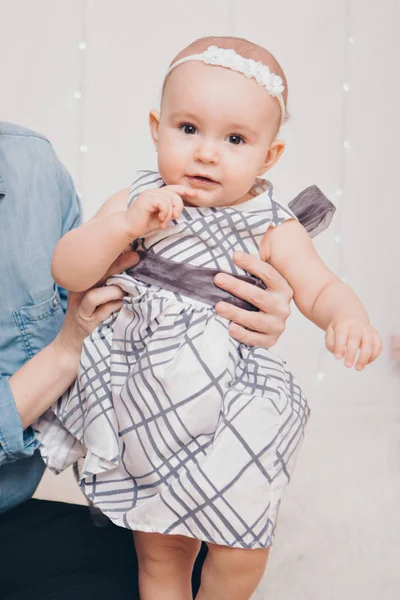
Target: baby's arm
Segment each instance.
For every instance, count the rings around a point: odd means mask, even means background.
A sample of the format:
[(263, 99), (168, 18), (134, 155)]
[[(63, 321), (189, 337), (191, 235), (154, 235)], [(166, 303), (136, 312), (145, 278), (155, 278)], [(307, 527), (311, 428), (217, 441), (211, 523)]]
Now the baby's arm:
[(94, 218), (63, 236), (56, 246), (52, 261), (52, 272), (54, 280), (65, 289), (72, 291), (83, 291), (91, 287), (99, 281), (114, 261), (132, 241), (157, 228), (164, 227), (170, 220), (179, 216), (183, 206), (181, 195), (193, 197), (197, 192), (180, 186), (170, 186), (144, 191), (128, 209), (128, 189), (122, 190), (107, 200), (97, 213)]
[(52, 272), (54, 280), (65, 288), (71, 291), (82, 291), (91, 287), (102, 277), (112, 263), (122, 252), (132, 240), (128, 233), (125, 220), (125, 216), (128, 200), (128, 188), (110, 197), (102, 206), (93, 219), (64, 235), (57, 244), (52, 259)]
[(338, 358), (345, 356), (345, 365), (349, 367), (353, 365), (357, 352), (361, 350), (356, 368), (360, 370), (379, 355), (381, 348), (379, 335), (370, 324), (367, 313), (353, 290), (332, 273), (319, 257), (307, 232), (298, 222), (293, 219), (268, 230), (261, 247), (261, 256), (275, 267), (287, 280), (294, 291), (294, 300), (300, 311), (317, 325), (326, 331), (326, 343), (329, 350)]

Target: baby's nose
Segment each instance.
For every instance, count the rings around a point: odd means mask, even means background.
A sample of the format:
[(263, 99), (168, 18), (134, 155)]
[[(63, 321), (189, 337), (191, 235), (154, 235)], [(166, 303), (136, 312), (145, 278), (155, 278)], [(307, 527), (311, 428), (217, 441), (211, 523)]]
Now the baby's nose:
[(214, 163), (218, 162), (218, 154), (217, 145), (213, 141), (209, 140), (202, 140), (197, 146), (195, 153), (195, 158), (201, 162)]

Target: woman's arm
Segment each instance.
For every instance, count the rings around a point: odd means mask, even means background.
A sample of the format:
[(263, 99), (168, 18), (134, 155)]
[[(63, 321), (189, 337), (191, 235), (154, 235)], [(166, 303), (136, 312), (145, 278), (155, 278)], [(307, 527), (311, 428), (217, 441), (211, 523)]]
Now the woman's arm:
[[(51, 343), (19, 369), (9, 380), (10, 388), (24, 429), (30, 425), (51, 406), (76, 378), (83, 341), (95, 327), (110, 316), (112, 312), (120, 309), (124, 292), (117, 286), (95, 287), (85, 293), (70, 293), (68, 299), (68, 306), (63, 326), (56, 338)], [(110, 268), (103, 280), (112, 274), (121, 272), (137, 263), (138, 259), (136, 253), (131, 253), (121, 256)]]
[(90, 290), (85, 294), (72, 294), (68, 301), (68, 306), (65, 320), (62, 329), (53, 341), (18, 370), (9, 380), (10, 388), (24, 429), (30, 425), (56, 401), (75, 379), (77, 374), (81, 349), (84, 338), (101, 322), (121, 307), (122, 290), (116, 286), (108, 286)]

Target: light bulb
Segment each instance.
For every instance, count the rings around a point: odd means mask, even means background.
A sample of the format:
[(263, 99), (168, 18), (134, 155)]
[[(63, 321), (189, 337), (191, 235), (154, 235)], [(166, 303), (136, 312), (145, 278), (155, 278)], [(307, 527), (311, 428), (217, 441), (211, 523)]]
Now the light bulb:
[(325, 375), (324, 372), (321, 371), (317, 373), (317, 378), (320, 382), (321, 381), (323, 380)]
[(348, 83), (344, 83), (343, 86), (343, 90), (347, 92), (350, 91), (350, 85)]
[(81, 50), (85, 50), (87, 47), (87, 46), (86, 42), (81, 42), (78, 44), (78, 48)]
[(345, 140), (343, 144), (343, 145), (345, 149), (349, 149), (350, 147), (350, 142), (347, 140)]
[(88, 151), (88, 147), (86, 145), (82, 145), (80, 146), (80, 150), (82, 153), (86, 153)]
[(77, 99), (81, 99), (82, 97), (82, 93), (78, 91), (77, 90), (74, 94), (74, 98)]

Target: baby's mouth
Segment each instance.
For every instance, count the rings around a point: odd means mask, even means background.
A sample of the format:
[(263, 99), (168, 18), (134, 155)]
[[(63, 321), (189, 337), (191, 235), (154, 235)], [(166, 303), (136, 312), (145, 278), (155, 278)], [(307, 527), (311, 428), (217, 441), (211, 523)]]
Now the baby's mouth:
[(201, 187), (206, 187), (219, 185), (219, 182), (207, 176), (203, 175), (190, 175), (186, 177), (194, 187), (198, 186)]

